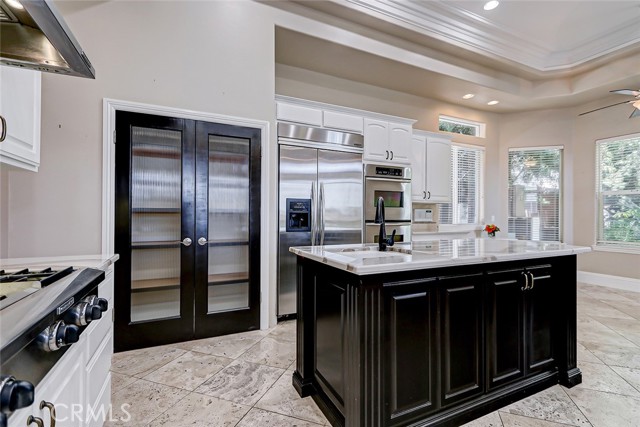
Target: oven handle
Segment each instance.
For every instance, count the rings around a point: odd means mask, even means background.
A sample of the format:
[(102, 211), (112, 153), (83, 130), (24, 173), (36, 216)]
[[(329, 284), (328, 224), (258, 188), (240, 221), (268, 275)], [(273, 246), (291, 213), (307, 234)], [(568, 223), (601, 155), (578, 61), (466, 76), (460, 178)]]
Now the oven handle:
[(409, 180), (402, 178), (387, 178), (369, 177), (365, 177), (365, 181), (378, 181), (396, 183), (396, 182), (401, 183), (411, 183), (411, 180)]

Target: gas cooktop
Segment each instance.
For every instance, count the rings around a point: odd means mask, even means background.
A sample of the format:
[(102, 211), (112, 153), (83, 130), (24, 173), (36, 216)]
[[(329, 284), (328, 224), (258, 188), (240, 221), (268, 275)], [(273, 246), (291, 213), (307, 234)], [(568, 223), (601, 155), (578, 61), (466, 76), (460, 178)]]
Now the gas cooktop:
[(67, 268), (56, 270), (49, 268), (35, 270), (23, 269), (18, 269), (10, 271), (0, 270), (0, 310), (5, 308), (35, 292), (55, 282), (68, 275), (74, 271), (73, 267), (67, 267)]

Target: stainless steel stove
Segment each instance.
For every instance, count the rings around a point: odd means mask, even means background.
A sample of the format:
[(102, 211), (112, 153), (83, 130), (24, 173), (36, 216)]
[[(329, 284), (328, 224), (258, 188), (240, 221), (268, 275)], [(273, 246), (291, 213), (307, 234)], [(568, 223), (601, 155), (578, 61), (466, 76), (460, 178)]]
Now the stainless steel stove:
[(12, 412), (33, 403), (35, 388), (73, 343), (77, 342), (81, 333), (90, 322), (98, 320), (107, 309), (107, 299), (98, 298), (97, 285), (104, 280), (105, 274), (102, 270), (87, 268), (74, 268), (70, 266), (63, 268), (42, 268), (36, 269), (20, 268), (0, 270), (0, 359), (2, 363), (0, 367), (0, 427), (5, 427)]

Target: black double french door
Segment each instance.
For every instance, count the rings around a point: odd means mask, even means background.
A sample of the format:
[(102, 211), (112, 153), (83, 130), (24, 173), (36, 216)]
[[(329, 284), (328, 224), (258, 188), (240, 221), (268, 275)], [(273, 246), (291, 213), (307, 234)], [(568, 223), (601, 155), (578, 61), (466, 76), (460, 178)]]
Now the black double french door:
[(245, 331), (259, 328), (260, 280), (260, 129), (129, 112), (117, 111), (116, 119), (115, 251), (121, 256), (115, 268), (115, 350), (120, 351)]

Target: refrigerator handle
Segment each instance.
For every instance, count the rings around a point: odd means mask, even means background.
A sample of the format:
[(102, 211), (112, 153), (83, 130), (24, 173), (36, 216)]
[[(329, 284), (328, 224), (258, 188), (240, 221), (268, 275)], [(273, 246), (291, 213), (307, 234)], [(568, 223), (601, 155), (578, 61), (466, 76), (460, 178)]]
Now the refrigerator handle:
[(324, 184), (322, 183), (320, 184), (319, 201), (319, 208), (320, 216), (319, 214), (320, 241), (320, 245), (323, 246), (324, 244), (325, 224), (324, 219), (325, 221), (324, 214)]
[(315, 190), (316, 182), (312, 182), (311, 191), (311, 217), (312, 215), (311, 222), (311, 246), (316, 246), (317, 228), (317, 217), (316, 213), (317, 209), (315, 197)]

